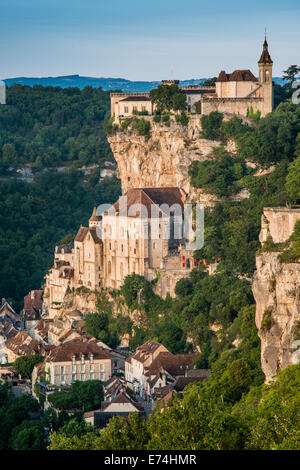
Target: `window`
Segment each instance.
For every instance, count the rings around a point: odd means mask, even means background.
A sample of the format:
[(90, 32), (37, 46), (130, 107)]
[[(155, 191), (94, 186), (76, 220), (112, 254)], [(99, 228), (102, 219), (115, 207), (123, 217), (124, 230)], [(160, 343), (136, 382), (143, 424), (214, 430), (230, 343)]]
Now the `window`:
[(125, 106), (124, 109), (124, 113), (128, 113), (128, 106)]
[(65, 382), (65, 377), (63, 374), (61, 377), (61, 383), (64, 384)]
[(100, 365), (100, 371), (104, 371), (104, 365), (102, 362)]
[(90, 363), (93, 363), (93, 356), (91, 354), (90, 359)]
[(85, 360), (83, 355), (81, 358), (81, 363), (84, 364)]
[(81, 381), (85, 381), (85, 374), (81, 374)]
[(72, 365), (72, 373), (76, 373), (76, 366), (74, 365)]
[(100, 380), (103, 381), (104, 379), (104, 375), (102, 372), (100, 375)]
[(90, 380), (94, 380), (94, 375), (92, 372), (90, 375)]
[(76, 381), (76, 374), (72, 374), (72, 382)]
[(94, 366), (92, 363), (90, 366), (90, 372), (93, 372), (94, 370)]
[(61, 368), (61, 375), (63, 375), (65, 371), (65, 369), (63, 365)]
[(81, 372), (85, 372), (85, 366), (83, 363), (81, 366)]

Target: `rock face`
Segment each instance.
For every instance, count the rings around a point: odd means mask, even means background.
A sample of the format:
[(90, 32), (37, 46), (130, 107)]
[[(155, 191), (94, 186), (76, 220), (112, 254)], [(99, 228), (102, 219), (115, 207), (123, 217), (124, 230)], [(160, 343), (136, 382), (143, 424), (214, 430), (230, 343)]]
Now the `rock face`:
[[(124, 193), (130, 188), (153, 187), (178, 187), (188, 194), (191, 190), (188, 172), (189, 165), (193, 160), (202, 161), (208, 158), (214, 147), (219, 146), (219, 142), (200, 138), (201, 124), (199, 116), (191, 116), (189, 123), (185, 126), (178, 124), (171, 117), (170, 126), (153, 122), (152, 118), (144, 117), (151, 121), (151, 127), (150, 138), (139, 135), (129, 126), (126, 131), (120, 131), (108, 137), (111, 148), (118, 165), (119, 174), (122, 182), (122, 192)], [(207, 195), (203, 195), (203, 202), (212, 200)]]
[(288, 207), (267, 207), (269, 208), (264, 208), (264, 212), (262, 216), (261, 225), (261, 230), (260, 234), (259, 239), (261, 243), (265, 242), (270, 236), (274, 243), (281, 243), (286, 241), (294, 231), (295, 222), (300, 219), (300, 207), (286, 208)]
[[(292, 364), (298, 363), (300, 359), (300, 341), (297, 341), (296, 331), (300, 323), (300, 263), (282, 263), (278, 258), (279, 252), (263, 252), (256, 257), (256, 271), (253, 278), (252, 288), (256, 303), (256, 323), (261, 341), (261, 361), (262, 369), (268, 382), (282, 369)], [(298, 220), (300, 216), (298, 209), (274, 208), (267, 208), (264, 212), (260, 237), (262, 241), (266, 239), (265, 234), (272, 234), (276, 242), (282, 242), (286, 240), (294, 229), (289, 230), (287, 225), (282, 228), (282, 213), (290, 220)], [(271, 213), (271, 225), (269, 218)]]

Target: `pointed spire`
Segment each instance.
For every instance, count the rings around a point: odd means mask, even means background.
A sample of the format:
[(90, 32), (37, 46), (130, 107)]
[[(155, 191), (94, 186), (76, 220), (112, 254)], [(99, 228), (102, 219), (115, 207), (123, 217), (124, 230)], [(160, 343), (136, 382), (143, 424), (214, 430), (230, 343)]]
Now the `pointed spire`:
[(96, 205), (93, 210), (93, 212), (91, 218), (88, 220), (93, 221), (100, 221), (100, 219), (97, 214), (97, 210)]
[(260, 58), (258, 62), (260, 65), (260, 63), (265, 64), (272, 64), (273, 62), (269, 53), (268, 48), (268, 44), (266, 34), (266, 28), (265, 30), (265, 39), (263, 45), (263, 50)]

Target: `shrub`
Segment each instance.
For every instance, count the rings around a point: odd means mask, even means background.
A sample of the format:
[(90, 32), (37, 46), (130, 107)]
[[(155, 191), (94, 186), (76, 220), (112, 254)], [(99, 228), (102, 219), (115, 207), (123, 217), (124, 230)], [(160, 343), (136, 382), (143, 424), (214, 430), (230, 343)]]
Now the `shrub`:
[(189, 117), (185, 114), (175, 115), (176, 122), (184, 126), (186, 126), (187, 125), (189, 121)]
[(261, 324), (261, 329), (265, 332), (270, 331), (270, 330), (274, 324), (275, 323), (273, 318), (272, 315), (273, 311), (272, 307), (270, 307), (264, 311), (263, 318)]
[(207, 139), (213, 140), (221, 138), (220, 137), (220, 129), (223, 119), (223, 114), (216, 111), (212, 112), (208, 115), (203, 115), (201, 118), (202, 132), (202, 136)]

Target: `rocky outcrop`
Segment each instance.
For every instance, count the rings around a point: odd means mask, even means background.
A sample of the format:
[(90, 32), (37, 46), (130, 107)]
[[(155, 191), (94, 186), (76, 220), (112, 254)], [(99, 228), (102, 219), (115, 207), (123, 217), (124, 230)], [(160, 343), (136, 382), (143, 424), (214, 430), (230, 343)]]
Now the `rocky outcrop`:
[[(199, 116), (191, 116), (187, 126), (176, 123), (172, 116), (169, 127), (162, 123), (155, 123), (151, 117), (144, 117), (151, 121), (150, 137), (139, 135), (130, 125), (125, 131), (119, 131), (108, 137), (111, 148), (118, 165), (119, 174), (122, 182), (122, 190), (124, 194), (129, 188), (152, 187), (179, 187), (188, 195), (191, 190), (188, 172), (189, 166), (193, 160), (202, 161), (209, 157), (214, 147), (219, 146), (221, 142), (208, 140), (200, 137), (201, 123)], [(213, 197), (209, 197), (198, 192), (200, 199), (212, 201)], [(233, 143), (229, 143), (231, 151)]]
[(300, 207), (294, 207), (290, 208), (286, 207), (267, 207), (269, 208), (264, 208), (264, 210), (261, 221), (261, 231), (259, 237), (261, 243), (265, 242), (270, 236), (274, 243), (281, 243), (286, 241), (294, 231), (295, 222), (300, 219)]
[[(261, 341), (261, 361), (262, 369), (268, 383), (281, 369), (300, 361), (300, 341), (297, 341), (297, 330), (300, 324), (300, 263), (289, 263), (281, 262), (278, 256), (281, 252), (273, 252), (262, 251), (256, 258), (256, 271), (253, 278), (252, 288), (256, 303), (256, 323)], [(263, 242), (266, 238), (266, 232), (278, 243), (283, 243), (293, 230), (289, 230), (289, 224), (282, 228), (282, 214), (288, 220), (300, 218), (300, 212), (297, 216), (297, 209), (277, 208), (268, 208), (264, 211), (260, 238)], [(273, 218), (270, 222), (270, 213)]]

